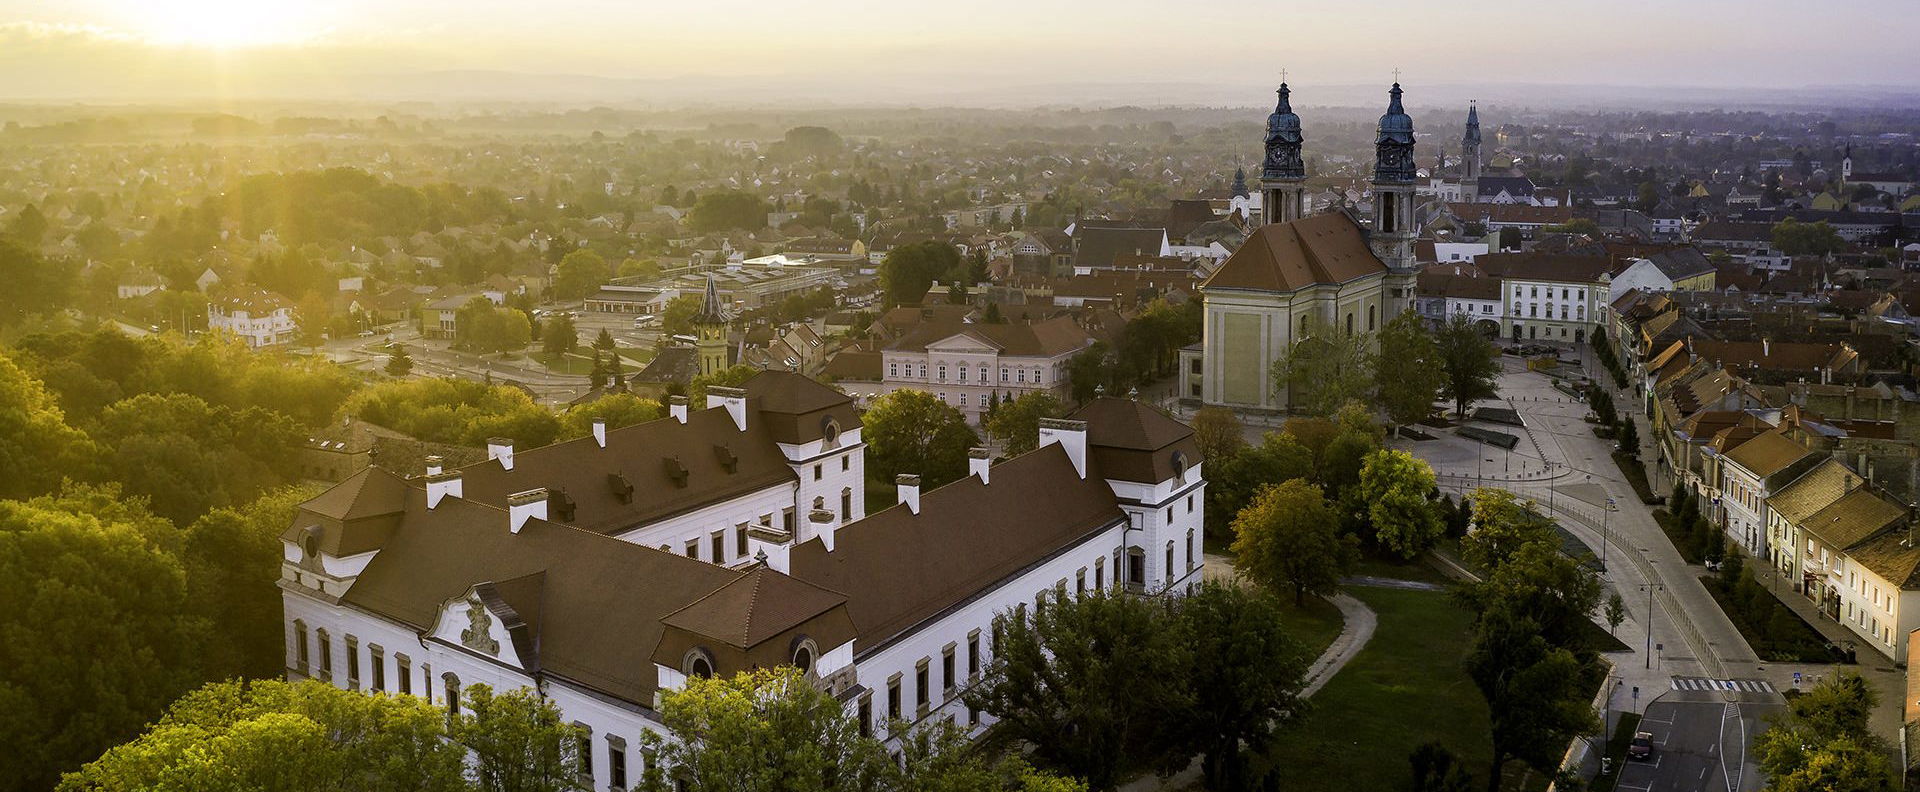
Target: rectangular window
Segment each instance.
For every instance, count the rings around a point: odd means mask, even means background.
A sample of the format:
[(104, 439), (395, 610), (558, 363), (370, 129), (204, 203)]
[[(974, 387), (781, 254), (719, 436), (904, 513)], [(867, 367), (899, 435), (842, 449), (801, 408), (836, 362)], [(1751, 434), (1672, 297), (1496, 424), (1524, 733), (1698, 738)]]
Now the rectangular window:
[(725, 550), (725, 531), (714, 531), (710, 536), (711, 561), (715, 563), (720, 563), (724, 560)]
[(981, 631), (975, 630), (969, 633), (967, 640), (967, 672), (969, 679), (976, 678), (980, 670), (981, 662), (979, 640)]
[(1009, 373), (1007, 369), (1001, 368), (999, 373), (1001, 382), (1004, 383), (1008, 382)]
[(609, 781), (610, 787), (617, 790), (627, 787), (627, 769), (626, 744), (623, 739), (608, 735), (608, 749)]
[(296, 669), (303, 676), (309, 675), (310, 668), (309, 663), (309, 632), (304, 622), (300, 620), (295, 620), (294, 625), (296, 647), (295, 645)]
[(823, 473), (823, 464), (816, 463), (813, 467), (813, 480), (818, 481), (822, 479)]
[(684, 550), (687, 557), (698, 559), (699, 543), (697, 539), (695, 540), (688, 540), (685, 544)]
[(748, 534), (749, 526), (745, 523), (741, 523), (735, 527), (735, 552), (736, 558), (745, 558), (748, 554)]
[(578, 730), (576, 740), (576, 774), (591, 789), (594, 776), (592, 732), (591, 728), (582, 723), (574, 722), (574, 727)]
[(963, 393), (958, 394), (958, 404), (963, 407), (967, 405), (967, 394), (963, 392)]
[(396, 668), (396, 679), (398, 683), (398, 692), (407, 695), (411, 695), (412, 691), (411, 662), (409, 657), (403, 654), (395, 654)]
[(902, 716), (901, 704), (902, 704), (900, 688), (901, 678), (898, 673), (889, 678), (887, 685), (887, 712), (889, 720), (899, 720)]
[(859, 732), (862, 737), (872, 737), (872, 704), (870, 694), (860, 696), (857, 707)]
[(358, 690), (361, 682), (359, 663), (360, 656), (358, 640), (356, 636), (349, 635), (344, 638), (349, 689)]
[(963, 383), (968, 381), (968, 368), (964, 365), (957, 368), (957, 381)]
[(1104, 557), (1095, 558), (1094, 567), (1094, 587), (1097, 591), (1105, 589), (1104, 580)]
[(784, 529), (789, 532), (793, 531), (795, 527), (795, 514), (793, 508), (787, 508), (782, 510), (782, 525)]
[(956, 685), (955, 664), (955, 645), (949, 644), (943, 649), (941, 670), (942, 678), (942, 689), (950, 697)]
[(432, 673), (430, 664), (423, 663), (421, 667), (422, 675), (422, 694), (427, 700), (431, 701), (433, 697), (432, 690)]
[(1084, 595), (1086, 590), (1086, 569), (1082, 568), (1076, 571), (1075, 584), (1075, 591), (1076, 595)]
[(319, 644), (320, 678), (329, 682), (333, 681), (332, 651), (330, 637), (325, 629), (316, 631), (317, 640)]
[(930, 659), (924, 658), (916, 664), (915, 674), (916, 694), (916, 717), (925, 716), (930, 702), (930, 686), (929, 681)]
[(840, 459), (841, 466), (844, 473), (850, 470), (850, 455), (843, 455)]
[(371, 689), (384, 692), (386, 688), (385, 679), (385, 657), (383, 648), (378, 645), (369, 644), (370, 657)]
[(1194, 496), (1190, 494), (1186, 498), (1186, 513), (1190, 514), (1193, 513), (1194, 505)]
[(898, 376), (898, 363), (889, 363), (889, 378)]

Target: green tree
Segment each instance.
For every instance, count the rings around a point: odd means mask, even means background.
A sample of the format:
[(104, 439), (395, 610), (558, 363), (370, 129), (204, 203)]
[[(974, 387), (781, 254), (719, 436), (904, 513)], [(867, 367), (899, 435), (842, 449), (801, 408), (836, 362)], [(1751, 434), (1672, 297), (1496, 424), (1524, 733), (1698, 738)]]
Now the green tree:
[(361, 790), (418, 790), (422, 792), (467, 792), (470, 788), (462, 770), (467, 748), (447, 738), (447, 716), (428, 700), (407, 696), (364, 695), (320, 682), (232, 681), (209, 683), (174, 702), (163, 717), (131, 741), (115, 747), (60, 783), (61, 792), (197, 792), (201, 790), (301, 790), (305, 792), (357, 792)]
[(618, 268), (617, 274), (624, 278), (633, 278), (644, 281), (654, 280), (660, 278), (661, 272), (658, 262), (653, 259), (638, 259), (630, 257), (622, 261)]
[(936, 399), (932, 394), (916, 390), (896, 390), (876, 398), (862, 418), (862, 437), (868, 444), (868, 467), (885, 483), (900, 474), (921, 475), (923, 488), (930, 489), (965, 476), (967, 455), (971, 447), (978, 445), (978, 438), (957, 409)]
[(609, 267), (603, 257), (589, 249), (577, 249), (567, 253), (556, 266), (552, 288), (553, 296), (562, 299), (579, 299), (595, 292), (609, 277)]
[(994, 617), (992, 651), (983, 679), (963, 694), (968, 706), (996, 717), (996, 736), (1011, 743), (1032, 745), (1032, 755), (1041, 765), (1087, 781), (1094, 790), (1110, 789), (1134, 770), (1158, 767), (1174, 758), (1188, 756), (1184, 736), (1172, 731), (1169, 714), (1191, 712), (1196, 690), (1167, 669), (1187, 669), (1191, 650), (1171, 614), (1175, 598), (1140, 598), (1115, 590), (1096, 590), (1076, 598), (1047, 595), (1031, 609), (1024, 604)]
[(731, 190), (708, 192), (699, 196), (687, 216), (687, 224), (698, 233), (710, 233), (737, 230), (753, 231), (764, 227), (766, 223), (767, 206), (762, 200), (747, 193)]
[(1289, 392), (1288, 402), (1295, 408), (1312, 415), (1331, 415), (1347, 402), (1366, 399), (1375, 381), (1374, 368), (1376, 358), (1371, 334), (1339, 331), (1323, 322), (1310, 322), (1308, 326), (1272, 366), (1273, 388)]
[(1507, 760), (1518, 758), (1542, 775), (1556, 774), (1568, 741), (1597, 730), (1600, 724), (1591, 709), (1591, 677), (1571, 652), (1554, 646), (1538, 633), (1538, 625), (1509, 611), (1499, 610), (1482, 614), (1476, 626), (1474, 642), (1465, 662), (1468, 672), (1487, 703), (1491, 722), (1492, 757), (1489, 768), (1488, 792), (1499, 792)]
[(1328, 595), (1337, 590), (1340, 579), (1358, 558), (1353, 537), (1340, 535), (1336, 515), (1325, 499), (1320, 488), (1298, 478), (1264, 488), (1233, 520), (1235, 565), (1247, 577), (1277, 591), (1291, 590), (1296, 605), (1303, 605), (1307, 594)]
[(63, 476), (89, 478), (95, 452), (93, 444), (86, 434), (67, 425), (64, 414), (41, 382), (30, 376), (6, 356), (0, 354), (0, 402), (9, 406), (0, 413), (0, 497), (21, 498), (46, 493), (58, 486)]
[(905, 304), (916, 305), (922, 301), (934, 281), (961, 266), (961, 260), (956, 248), (940, 240), (927, 240), (895, 247), (886, 254), (879, 268), (879, 281), (888, 307)]
[(0, 685), (0, 737), (9, 747), (8, 772), (0, 775), (0, 789), (8, 792), (51, 789), (61, 772), (75, 770), (111, 746), (134, 735), (176, 697), (200, 681), (202, 649), (216, 637), (191, 600), (185, 568), (175, 553), (180, 539), (172, 527), (122, 503), (113, 493), (87, 493), (29, 501), (0, 501), (0, 603), (0, 636), (6, 636)]
[(489, 437), (502, 436), (514, 439), (523, 449), (550, 444), (559, 435), (559, 418), (519, 389), (452, 378), (422, 378), (374, 384), (353, 395), (341, 410), (348, 415), (431, 442), (482, 446)]
[(1205, 524), (1215, 533), (1231, 539), (1230, 528), (1236, 515), (1264, 488), (1273, 483), (1311, 477), (1316, 469), (1312, 453), (1295, 435), (1285, 432), (1267, 432), (1261, 442), (1224, 459), (1206, 458), (1207, 478)]
[(738, 364), (710, 375), (695, 376), (690, 382), (687, 390), (690, 400), (696, 405), (703, 403), (707, 389), (711, 386), (728, 387), (742, 387), (760, 371), (747, 364)]
[(389, 359), (384, 369), (387, 374), (394, 377), (405, 377), (412, 371), (414, 363), (403, 345), (396, 344), (390, 354)]
[(41, 211), (34, 203), (27, 203), (7, 225), (7, 236), (23, 246), (32, 249), (43, 244), (50, 225)]
[(193, 522), (185, 531), (181, 555), (186, 566), (190, 597), (222, 637), (202, 649), (207, 678), (265, 678), (284, 674), (285, 655), (284, 624), (278, 582), (283, 556), (280, 535), (292, 524), (298, 505), (318, 494), (318, 487), (298, 486), (272, 490), (242, 507), (214, 509)]
[(1374, 390), (1383, 409), (1394, 423), (1404, 425), (1416, 423), (1429, 415), (1444, 382), (1444, 370), (1437, 343), (1421, 318), (1410, 309), (1386, 323), (1378, 335), (1378, 360), (1388, 363), (1377, 367)]
[(1190, 422), (1196, 444), (1203, 458), (1210, 465), (1224, 462), (1247, 447), (1243, 424), (1232, 410), (1220, 407), (1204, 407), (1196, 412)]
[(1599, 605), (1602, 586), (1591, 568), (1561, 552), (1557, 542), (1541, 539), (1525, 543), (1479, 581), (1456, 590), (1472, 612), (1484, 615), (1498, 610), (1525, 621), (1553, 647), (1585, 652), (1584, 637), (1592, 615)]
[(542, 343), (543, 351), (555, 355), (572, 353), (579, 344), (577, 328), (572, 316), (562, 315), (548, 319), (542, 331)]
[(1051, 391), (1032, 391), (1000, 404), (984, 422), (988, 432), (1002, 442), (1007, 456), (1016, 456), (1034, 450), (1038, 444), (1039, 421), (1043, 418), (1058, 418), (1065, 414), (1065, 407)]
[(579, 754), (582, 728), (562, 721), (560, 709), (548, 698), (526, 687), (498, 694), (485, 684), (467, 686), (463, 699), (465, 711), (455, 719), (451, 736), (472, 753), (472, 779), (475, 792), (573, 792), (579, 788), (579, 770), (586, 758)]
[(1455, 315), (1436, 335), (1437, 352), (1443, 374), (1440, 395), (1455, 402), (1456, 414), (1464, 416), (1468, 405), (1477, 400), (1497, 395), (1497, 378), (1501, 371), (1497, 350), (1464, 315)]
[(1308, 704), (1299, 696), (1310, 658), (1301, 645), (1290, 636), (1281, 616), (1280, 606), (1271, 593), (1231, 584), (1206, 582), (1178, 604), (1178, 622), (1193, 661), (1181, 677), (1194, 696), (1190, 710), (1178, 715), (1178, 729), (1190, 736), (1192, 749), (1204, 754), (1202, 764), (1207, 789), (1226, 791), (1259, 788), (1250, 773), (1248, 757), (1266, 754), (1283, 728), (1304, 713)]
[(1358, 482), (1358, 494), (1366, 508), (1376, 539), (1383, 548), (1406, 559), (1411, 559), (1428, 549), (1442, 537), (1445, 527), (1428, 494), (1435, 490), (1436, 476), (1429, 465), (1406, 451), (1379, 449), (1367, 454)]
[(605, 418), (609, 430), (651, 421), (666, 416), (665, 408), (659, 401), (644, 398), (628, 393), (611, 393), (590, 402), (570, 409), (561, 418), (560, 439), (584, 437), (591, 434), (593, 419)]
[(256, 407), (237, 410), (210, 404), (196, 396), (178, 393), (169, 395), (145, 394), (118, 402), (104, 410), (95, 423), (93, 437), (115, 451), (106, 457), (106, 471), (131, 494), (148, 498), (154, 512), (184, 526), (214, 507), (243, 505), (270, 488), (286, 483), (297, 471), (296, 454), (307, 433), (284, 415)]
[(1616, 633), (1618, 625), (1624, 622), (1626, 615), (1625, 603), (1617, 591), (1610, 594), (1605, 606), (1604, 617), (1609, 626), (1610, 634)]
[(663, 307), (660, 315), (662, 331), (670, 335), (691, 335), (695, 329), (693, 320), (702, 308), (703, 296), (691, 294), (682, 294), (669, 300)]
[(1784, 255), (1796, 257), (1801, 256), (1828, 256), (1845, 250), (1846, 244), (1834, 228), (1824, 220), (1812, 223), (1802, 223), (1787, 217), (1771, 228), (1771, 239), (1773, 247)]
[(1513, 493), (1503, 489), (1484, 487), (1473, 491), (1473, 528), (1461, 544), (1462, 558), (1479, 570), (1488, 571), (1496, 569), (1527, 544), (1551, 541), (1552, 535), (1547, 519), (1531, 501), (1523, 502)]
[(1118, 389), (1122, 382), (1116, 379), (1115, 355), (1107, 341), (1097, 340), (1070, 358), (1067, 365), (1067, 374), (1071, 397), (1075, 402), (1084, 403), (1103, 391), (1110, 393)]
[(1871, 729), (1870, 718), (1879, 698), (1868, 683), (1856, 672), (1843, 670), (1832, 674), (1801, 696), (1789, 700), (1787, 712), (1770, 717), (1770, 725), (1755, 741), (1754, 752), (1770, 781), (1770, 788), (1807, 792), (1833, 790), (1856, 792), (1885, 789), (1891, 775), (1884, 746)]

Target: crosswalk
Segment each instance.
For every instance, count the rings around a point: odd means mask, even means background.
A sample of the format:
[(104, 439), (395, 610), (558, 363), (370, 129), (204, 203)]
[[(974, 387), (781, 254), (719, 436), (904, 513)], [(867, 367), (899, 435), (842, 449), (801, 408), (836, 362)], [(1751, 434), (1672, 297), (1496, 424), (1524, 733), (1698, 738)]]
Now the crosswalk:
[(1690, 677), (1673, 677), (1671, 681), (1672, 689), (1686, 691), (1708, 691), (1770, 693), (1775, 692), (1775, 688), (1767, 681), (1758, 679), (1717, 679)]

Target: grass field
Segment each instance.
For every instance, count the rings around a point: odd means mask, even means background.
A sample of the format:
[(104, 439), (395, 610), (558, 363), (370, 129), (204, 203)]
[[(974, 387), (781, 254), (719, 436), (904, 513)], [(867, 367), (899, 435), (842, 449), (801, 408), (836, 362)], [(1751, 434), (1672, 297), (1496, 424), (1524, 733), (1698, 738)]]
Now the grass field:
[[(1312, 698), (1313, 712), (1282, 736), (1280, 746), (1270, 757), (1281, 770), (1280, 789), (1314, 792), (1321, 790), (1410, 790), (1412, 776), (1406, 758), (1418, 745), (1436, 740), (1453, 752), (1478, 778), (1484, 779), (1490, 751), (1488, 709), (1460, 664), (1468, 645), (1469, 614), (1456, 607), (1445, 593), (1358, 587), (1348, 590), (1379, 614), (1378, 629), (1367, 647)], [(1508, 778), (1520, 777), (1517, 764), (1509, 768)]]
[(1299, 641), (1310, 657), (1317, 657), (1329, 647), (1342, 629), (1344, 621), (1339, 609), (1327, 600), (1309, 596), (1302, 607), (1294, 607), (1289, 598), (1283, 598), (1282, 618), (1294, 638)]

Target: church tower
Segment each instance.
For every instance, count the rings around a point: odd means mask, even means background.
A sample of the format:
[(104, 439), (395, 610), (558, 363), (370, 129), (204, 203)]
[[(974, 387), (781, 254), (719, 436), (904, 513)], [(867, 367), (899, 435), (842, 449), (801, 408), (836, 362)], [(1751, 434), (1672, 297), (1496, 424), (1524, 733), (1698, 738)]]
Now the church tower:
[(692, 318), (696, 331), (696, 345), (700, 376), (712, 376), (728, 368), (727, 333), (731, 317), (718, 296), (716, 282), (710, 274), (707, 279), (703, 301), (700, 311)]
[(1372, 232), (1369, 240), (1375, 254), (1388, 268), (1384, 316), (1390, 319), (1409, 308), (1418, 268), (1413, 252), (1415, 235), (1415, 168), (1413, 122), (1403, 109), (1401, 86), (1396, 81), (1391, 88), (1389, 108), (1379, 119), (1376, 140), (1376, 167), (1371, 185), (1374, 203)]
[(1462, 180), (1463, 184), (1469, 191), (1467, 200), (1471, 202), (1477, 194), (1477, 180), (1481, 177), (1482, 165), (1480, 146), (1482, 140), (1480, 124), (1477, 114), (1477, 103), (1471, 103), (1462, 140), (1463, 167)]
[(1265, 144), (1265, 157), (1261, 174), (1263, 223), (1282, 223), (1303, 218), (1306, 214), (1304, 164), (1301, 153), (1303, 142), (1300, 119), (1290, 107), (1290, 88), (1284, 81), (1278, 89), (1278, 101), (1275, 111), (1268, 117)]

